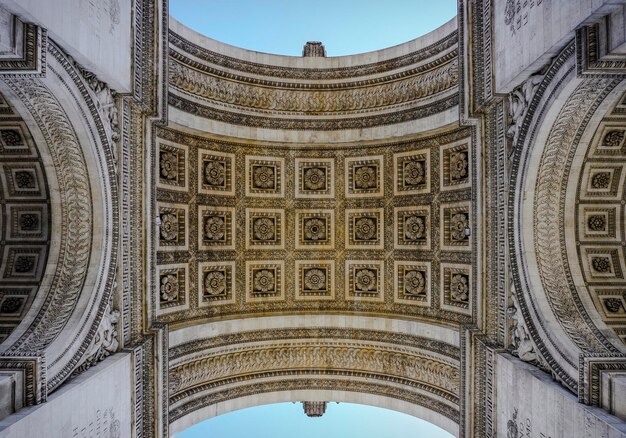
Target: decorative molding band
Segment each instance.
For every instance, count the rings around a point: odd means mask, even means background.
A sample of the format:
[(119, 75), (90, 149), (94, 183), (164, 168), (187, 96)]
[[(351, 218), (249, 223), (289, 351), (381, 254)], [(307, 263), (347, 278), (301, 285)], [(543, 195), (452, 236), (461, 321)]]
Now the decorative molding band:
[[(576, 64), (578, 76), (589, 78), (593, 77), (598, 78), (615, 78), (622, 79), (626, 77), (626, 58), (620, 53), (616, 60), (616, 55), (609, 52), (609, 25), (610, 17), (606, 16), (598, 23), (582, 26), (576, 30)], [(610, 57), (604, 55), (611, 55)]]
[(23, 23), (18, 17), (0, 9), (2, 13), (10, 15), (10, 25), (6, 28), (2, 30), (3, 36), (3, 40), (11, 41), (13, 45), (12, 54), (3, 53), (0, 57), (0, 77), (4, 78), (27, 77), (44, 77), (46, 73), (46, 57), (47, 37), (46, 30), (34, 24), (28, 23)]
[(361, 84), (355, 85), (345, 84), (349, 89), (314, 89), (301, 90), (297, 87), (283, 88), (283, 84), (276, 86), (257, 86), (206, 74), (173, 61), (170, 62), (169, 75), (170, 86), (216, 104), (227, 105), (279, 115), (292, 114), (319, 116), (337, 114), (359, 114), (377, 109), (381, 110), (431, 97), (451, 89), (457, 85), (458, 75), (458, 65), (455, 58), (442, 65), (400, 80), (386, 81), (376, 85)]
[(440, 414), (454, 421), (459, 423), (459, 413), (458, 409), (431, 397), (406, 388), (381, 383), (359, 380), (353, 377), (349, 380), (337, 379), (320, 373), (317, 377), (309, 375), (298, 378), (282, 378), (277, 381), (244, 383), (232, 388), (216, 391), (189, 401), (171, 410), (169, 414), (169, 421), (173, 422), (199, 409), (225, 401), (256, 394), (280, 391), (290, 391), (302, 389), (313, 390), (332, 390), (354, 392), (378, 395), (397, 399), (420, 405)]
[[(347, 340), (354, 338), (355, 334), (353, 330), (334, 328), (310, 327), (312, 328), (292, 328), (244, 332), (207, 338), (189, 342), (171, 348), (169, 352), (169, 360), (172, 362), (190, 355), (209, 349), (254, 342), (295, 340), (318, 339), (322, 338), (338, 340)], [(383, 342), (388, 344), (421, 349), (446, 356), (455, 361), (459, 359), (459, 348), (453, 345), (423, 337), (376, 330), (358, 330), (358, 341)]]
[(31, 352), (29, 353), (5, 354), (0, 358), (0, 370), (6, 373), (10, 373), (14, 371), (19, 372), (22, 376), (23, 381), (21, 397), (23, 406), (32, 406), (46, 401), (47, 396), (46, 375), (46, 364), (44, 355)]
[(441, 100), (406, 110), (367, 117), (359, 117), (324, 119), (285, 119), (270, 117), (264, 117), (220, 110), (189, 100), (175, 94), (169, 93), (169, 104), (173, 107), (184, 112), (204, 118), (227, 123), (252, 127), (295, 130), (327, 130), (360, 129), (376, 126), (394, 124), (423, 118), (446, 111), (458, 105), (458, 94), (456, 93)]
[(219, 67), (257, 75), (290, 79), (321, 80), (343, 79), (378, 74), (416, 64), (449, 50), (457, 44), (457, 31), (453, 32), (433, 44), (410, 54), (375, 63), (358, 66), (341, 68), (317, 69), (280, 67), (241, 60), (214, 52), (192, 43), (170, 30), (169, 35), (169, 41), (172, 46), (203, 61)]
[(247, 375), (285, 371), (292, 371), (298, 373), (305, 371), (327, 370), (329, 362), (333, 364), (333, 370), (346, 370), (350, 374), (359, 373), (375, 379), (386, 376), (409, 382), (446, 399), (458, 402), (459, 378), (458, 368), (441, 360), (423, 354), (373, 345), (335, 342), (312, 342), (275, 343), (270, 346), (256, 346), (226, 350), (221, 349), (207, 357), (196, 358), (188, 362), (170, 368), (170, 401), (174, 403), (189, 395), (189, 391), (201, 385)]
[(603, 400), (602, 396), (603, 390), (603, 382), (613, 374), (623, 376), (626, 372), (626, 354), (581, 354), (580, 357), (579, 371), (580, 375), (579, 380), (579, 402), (598, 407), (607, 408), (607, 406), (603, 406)]

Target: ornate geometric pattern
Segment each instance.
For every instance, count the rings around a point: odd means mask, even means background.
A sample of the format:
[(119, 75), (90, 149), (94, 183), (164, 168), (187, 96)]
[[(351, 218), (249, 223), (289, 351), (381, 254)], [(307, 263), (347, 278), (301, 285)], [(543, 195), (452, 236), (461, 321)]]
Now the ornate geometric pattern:
[(276, 301), (285, 299), (283, 275), (284, 275), (284, 261), (280, 260), (273, 260), (269, 261), (246, 261), (246, 301), (250, 302), (261, 301)]
[(330, 250), (334, 249), (334, 210), (296, 210), (296, 238), (295, 249)]
[[(7, 102), (4, 96), (0, 95), (0, 185), (2, 189), (0, 193), (0, 343), (5, 340), (26, 315), (43, 279), (48, 256), (51, 220), (49, 195), (44, 165), (27, 125)], [(63, 236), (57, 235), (54, 239), (61, 241)]]
[(235, 194), (234, 179), (234, 175), (233, 171), (235, 155), (216, 151), (198, 150), (198, 192), (215, 195), (233, 196)]
[(394, 248), (401, 249), (430, 249), (430, 207), (426, 205), (422, 206), (408, 207), (395, 207), (394, 212), (395, 231)]
[(234, 219), (235, 209), (231, 207), (220, 207), (198, 206), (198, 235), (199, 239), (198, 246), (199, 250), (214, 249), (226, 249), (235, 250), (235, 226)]
[(334, 273), (335, 261), (297, 260), (295, 274), (296, 272), (296, 299), (311, 300), (333, 300), (335, 296)]
[(157, 273), (156, 277), (157, 283), (156, 291), (158, 296), (156, 301), (157, 305), (157, 314), (179, 311), (189, 308), (188, 283), (188, 266), (185, 264), (175, 264), (171, 265), (163, 265), (157, 267)]
[(471, 271), (471, 267), (457, 264), (441, 263), (441, 307), (448, 310), (467, 314), (471, 314), (472, 292)]
[(346, 209), (346, 222), (345, 226), (346, 234), (346, 249), (384, 249), (384, 235), (383, 231), (384, 225), (384, 208), (370, 209), (365, 210), (357, 209)]
[(346, 187), (346, 198), (375, 197), (382, 197), (384, 194), (384, 156), (373, 156), (369, 157), (348, 157), (345, 159)]
[(186, 249), (188, 245), (187, 239), (188, 207), (185, 205), (159, 203), (159, 214), (160, 224), (158, 228), (159, 238), (158, 240), (159, 248), (166, 249)]
[(11, 200), (18, 199), (45, 199), (45, 190), (42, 185), (43, 177), (41, 169), (39, 164), (26, 164), (28, 163), (12, 164), (2, 163), (0, 167), (2, 170), (2, 179), (4, 190), (4, 197)]
[[(624, 246), (626, 217), (626, 209), (624, 208), (626, 175), (626, 121), (622, 96), (616, 105), (610, 110), (599, 124), (587, 149), (578, 183), (578, 191), (575, 206), (577, 215), (575, 225), (576, 249), (578, 253), (578, 261), (585, 285), (596, 309), (608, 326), (613, 328), (616, 335), (626, 344), (626, 311), (624, 307), (626, 277), (626, 250)], [(572, 207), (566, 206), (563, 220), (567, 223), (567, 209)]]
[(272, 157), (252, 156), (246, 156), (246, 196), (257, 197), (284, 197), (284, 159)]
[(235, 281), (235, 261), (220, 261), (218, 262), (202, 262), (198, 264), (198, 303), (199, 307), (206, 307), (223, 304), (231, 304), (235, 302)]
[(587, 277), (591, 280), (600, 280), (604, 282), (624, 282), (624, 261), (623, 248), (617, 247), (598, 246), (594, 247), (582, 246), (581, 251), (584, 259), (587, 263), (582, 263)]
[(363, 301), (384, 301), (384, 261), (365, 261), (347, 260), (345, 270), (346, 300)]
[(171, 142), (165, 140), (159, 139), (157, 148), (158, 152), (158, 177), (157, 187), (167, 188), (173, 190), (180, 190), (184, 191), (188, 190), (188, 170), (187, 166), (188, 156), (188, 148), (184, 145)]
[(597, 205), (582, 206), (582, 214), (579, 214), (579, 222), (578, 226), (579, 232), (579, 238), (581, 241), (590, 240), (601, 238), (605, 241), (618, 241), (622, 238), (618, 234), (616, 219), (619, 215), (618, 206), (613, 206)]
[(394, 187), (394, 195), (407, 195), (421, 193), (425, 193), (430, 191), (430, 151), (426, 149), (417, 151), (394, 154), (394, 176), (395, 180)]
[(334, 159), (330, 158), (306, 159), (308, 158), (295, 158), (296, 182), (296, 198), (327, 199), (332, 199), (334, 196), (334, 183), (335, 179), (334, 168)]
[(440, 160), (442, 171), (441, 186), (441, 190), (457, 189), (470, 187), (471, 183), (470, 176), (469, 153), (469, 143), (465, 140), (444, 146), (440, 148)]
[(429, 287), (431, 280), (431, 262), (417, 262), (395, 261), (394, 265), (395, 271), (394, 279), (395, 283), (395, 292), (394, 301), (398, 303), (410, 304), (427, 307), (431, 306), (431, 288)]
[(284, 238), (285, 230), (284, 210), (278, 209), (246, 209), (246, 249), (284, 249)]
[(441, 248), (448, 250), (469, 250), (471, 245), (470, 236), (466, 230), (471, 229), (470, 216), (470, 206), (469, 202), (457, 202), (459, 203), (441, 204), (441, 211), (440, 215), (441, 227)]
[(23, 121), (18, 122), (10, 120), (12, 121), (0, 121), (0, 157), (4, 158), (21, 156), (21, 158), (32, 157), (36, 157), (37, 153), (33, 141), (28, 133), (28, 129)]
[(625, 171), (624, 172), (625, 165), (589, 164), (584, 173), (583, 187), (587, 187), (580, 199), (604, 199), (611, 200), (620, 199), (623, 192)]
[[(290, 147), (259, 142), (252, 145), (242, 142), (234, 143), (211, 137), (201, 137), (159, 128), (156, 134), (173, 143), (188, 147), (190, 191), (185, 194), (162, 188), (157, 193), (158, 206), (187, 206), (189, 223), (186, 252), (167, 246), (157, 252), (157, 265), (189, 264), (190, 311), (184, 314), (158, 314), (158, 321), (171, 322), (199, 317), (214, 318), (292, 312), (319, 312), (320, 301), (330, 311), (338, 313), (360, 311), (375, 315), (402, 314), (440, 318), (456, 322), (468, 321), (469, 313), (460, 313), (456, 307), (451, 311), (440, 306), (441, 263), (471, 265), (470, 241), (445, 249), (442, 245), (442, 208), (470, 208), (471, 191), (457, 184), (442, 192), (441, 148), (469, 145), (468, 130), (456, 130), (426, 139), (368, 146), (360, 152), (353, 147), (322, 147), (298, 146), (296, 152)], [(393, 194), (398, 175), (391, 171), (392, 163), (407, 157), (407, 162), (421, 160), (426, 180), (420, 182), (422, 191), (405, 192), (411, 196), (380, 196), (365, 192), (357, 196), (349, 196), (350, 175), (354, 176), (361, 166), (377, 168), (372, 186), (386, 194)], [(215, 296), (209, 305), (202, 305), (201, 263), (221, 263), (225, 261), (235, 264), (232, 302)], [(202, 153), (217, 157), (231, 153), (234, 195), (213, 196), (223, 193), (202, 193), (200, 185), (203, 176)], [(239, 176), (250, 175), (253, 164), (274, 169), (277, 181), (285, 196), (249, 196), (249, 186)], [(268, 260), (281, 261), (284, 265), (278, 268), (271, 263), (269, 273), (275, 276), (274, 267), (280, 272), (278, 290), (252, 290), (248, 264), (267, 264)], [(299, 192), (306, 172), (311, 166), (328, 170), (313, 173), (327, 178), (335, 197), (329, 198)], [(353, 264), (369, 265), (375, 260), (376, 289), (354, 289), (355, 278), (348, 275)], [(395, 261), (422, 270), (427, 294), (402, 292), (407, 287), (421, 283), (421, 276), (396, 269)], [(303, 264), (311, 265), (310, 281), (322, 282), (318, 270), (323, 274), (330, 290), (305, 288)], [(209, 228), (213, 241), (203, 241), (204, 230)], [(324, 187), (321, 179), (314, 179), (321, 191)], [(366, 281), (370, 278), (363, 272), (358, 279)], [(358, 309), (354, 308), (352, 301), (360, 302)]]

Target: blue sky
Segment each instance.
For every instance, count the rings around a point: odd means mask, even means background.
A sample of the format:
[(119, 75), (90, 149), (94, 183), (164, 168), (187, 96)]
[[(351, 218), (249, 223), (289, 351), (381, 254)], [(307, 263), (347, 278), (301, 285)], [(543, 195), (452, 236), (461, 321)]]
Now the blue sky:
[[(170, 0), (170, 11), (173, 16), (195, 30), (217, 40), (247, 49), (270, 53), (300, 56), (305, 41), (318, 40), (325, 44), (328, 56), (340, 56), (376, 50), (403, 43), (431, 31), (446, 22), (456, 14), (457, 0), (196, 0)], [(322, 437), (326, 438), (353, 437), (365, 438), (374, 437), (396, 438), (404, 437), (447, 438), (452, 436), (438, 428), (417, 418), (388, 410), (353, 404), (330, 404), (323, 418), (311, 419), (305, 416), (300, 404), (282, 403), (237, 411), (202, 422), (180, 434), (176, 438), (222, 437), (235, 438), (293, 438)]]
[(304, 414), (301, 403), (279, 403), (240, 410), (222, 415), (195, 425), (176, 436), (178, 438), (336, 438), (449, 438), (453, 436), (437, 427), (417, 418), (397, 412), (380, 408), (346, 403), (329, 403), (326, 413), (321, 418), (309, 418)]
[(340, 56), (381, 49), (408, 41), (437, 28), (456, 14), (457, 0), (451, 0), (230, 0), (170, 0), (170, 12), (176, 18), (197, 31), (222, 42), (257, 51), (287, 55), (300, 56), (305, 41), (318, 40), (325, 44), (328, 56)]

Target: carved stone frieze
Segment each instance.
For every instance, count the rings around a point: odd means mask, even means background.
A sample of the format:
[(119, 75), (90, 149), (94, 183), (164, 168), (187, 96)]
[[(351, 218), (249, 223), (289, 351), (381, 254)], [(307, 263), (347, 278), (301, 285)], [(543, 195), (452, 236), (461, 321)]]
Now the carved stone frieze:
[(451, 400), (457, 400), (459, 387), (459, 371), (454, 365), (443, 360), (405, 351), (365, 345), (337, 344), (329, 344), (322, 342), (297, 342), (278, 345), (237, 348), (230, 351), (223, 349), (203, 357), (180, 363), (170, 369), (170, 399), (175, 404), (188, 391), (195, 387), (224, 379), (269, 372), (293, 370), (309, 371), (323, 369), (327, 363), (333, 363), (333, 368), (368, 374), (375, 380), (378, 375), (391, 376), (425, 385), (442, 397)]
[(359, 87), (355, 84), (345, 84), (346, 89), (329, 90), (323, 89), (299, 90), (293, 86), (282, 88), (280, 83), (263, 87), (232, 81), (208, 75), (173, 61), (169, 65), (170, 79), (170, 86), (187, 93), (207, 100), (216, 105), (261, 111), (262, 113), (280, 115), (322, 115), (360, 113), (410, 103), (448, 90), (456, 86), (458, 66), (454, 60), (437, 68), (399, 81), (366, 87)]

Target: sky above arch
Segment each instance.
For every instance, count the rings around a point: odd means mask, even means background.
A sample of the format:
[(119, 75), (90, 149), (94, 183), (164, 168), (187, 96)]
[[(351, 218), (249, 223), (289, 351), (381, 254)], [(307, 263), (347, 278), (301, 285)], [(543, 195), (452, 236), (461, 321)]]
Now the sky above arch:
[(261, 52), (297, 56), (301, 56), (303, 45), (308, 41), (322, 41), (325, 45), (328, 56), (341, 56), (381, 49), (406, 42), (437, 28), (456, 15), (457, 0), (317, 0), (313, 1), (293, 0), (170, 0), (170, 14), (193, 29), (207, 36), (232, 45)]

